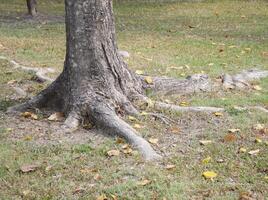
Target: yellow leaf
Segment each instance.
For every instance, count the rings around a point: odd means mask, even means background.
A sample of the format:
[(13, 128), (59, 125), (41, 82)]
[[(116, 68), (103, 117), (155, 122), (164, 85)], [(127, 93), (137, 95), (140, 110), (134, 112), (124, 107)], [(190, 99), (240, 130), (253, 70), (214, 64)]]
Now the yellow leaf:
[(26, 141), (30, 141), (34, 139), (33, 138), (31, 135), (26, 135), (26, 137), (25, 135), (23, 139)]
[(217, 177), (217, 173), (216, 173), (213, 171), (207, 171), (202, 174), (206, 179), (212, 179), (216, 177)]
[(165, 166), (165, 169), (170, 170), (175, 168), (176, 166), (172, 164), (169, 164)]
[(144, 71), (140, 70), (136, 70), (135, 73), (139, 75), (143, 75), (144, 73)]
[(27, 196), (32, 192), (29, 190), (25, 190), (22, 192), (23, 196)]
[(25, 113), (21, 113), (21, 117), (22, 116), (26, 118), (30, 118), (36, 120), (38, 119), (38, 116), (36, 114), (29, 112), (23, 112)]
[(129, 148), (129, 144), (124, 144), (122, 147), (122, 149), (126, 149)]
[(212, 143), (212, 141), (210, 140), (201, 140), (198, 142), (202, 145), (207, 145)]
[(154, 138), (150, 138), (149, 141), (151, 144), (157, 144), (159, 140), (160, 139)]
[(123, 152), (125, 154), (132, 154), (133, 150), (132, 149), (128, 147), (129, 148), (124, 149)]
[(128, 119), (131, 121), (138, 121), (137, 118), (136, 118), (132, 116), (128, 116)]
[(141, 129), (143, 127), (139, 124), (134, 124), (134, 126), (133, 127), (137, 129)]
[(262, 140), (258, 138), (256, 138), (255, 141), (257, 143), (262, 143)]
[(215, 64), (213, 63), (209, 63), (208, 66), (213, 66)]
[(202, 163), (207, 164), (213, 159), (210, 157), (208, 157), (204, 159), (203, 158)]
[(9, 85), (11, 85), (18, 82), (15, 80), (11, 80), (6, 83)]
[(175, 126), (171, 127), (170, 126), (169, 131), (174, 134), (179, 134), (181, 130), (180, 129), (179, 127)]
[(57, 112), (53, 114), (48, 117), (48, 120), (51, 121), (62, 121), (64, 118), (64, 114), (60, 112)]
[(247, 152), (251, 155), (256, 155), (261, 151), (258, 149), (254, 150)]
[(147, 185), (151, 183), (151, 181), (147, 179), (143, 180), (142, 180), (138, 182), (138, 185), (143, 186)]
[(125, 143), (125, 140), (119, 137), (118, 137), (116, 141), (117, 144), (121, 144)]
[(117, 150), (111, 150), (107, 152), (107, 155), (111, 157), (114, 156), (119, 156), (120, 152)]
[(149, 84), (152, 84), (153, 82), (153, 81), (152, 77), (148, 76), (146, 77), (145, 78), (145, 82)]
[(262, 89), (259, 85), (255, 85), (254, 87), (253, 85), (253, 89), (257, 91), (261, 91)]
[(246, 153), (247, 149), (242, 147), (239, 149), (240, 154), (241, 153)]
[(257, 131), (264, 129), (265, 128), (264, 124), (255, 124), (253, 127), (254, 130), (259, 130)]
[(219, 112), (217, 112), (213, 113), (213, 114), (218, 117), (219, 116), (223, 116), (223, 113)]
[(228, 129), (228, 132), (233, 133), (241, 132), (240, 131), (240, 129)]
[(98, 200), (108, 200), (107, 196), (104, 194), (103, 194), (99, 196), (95, 199)]
[(141, 116), (145, 116), (149, 114), (148, 113), (144, 111), (143, 110), (140, 114)]
[(251, 48), (246, 48), (244, 49), (246, 52), (250, 52), (251, 50)]
[(94, 174), (94, 180), (98, 181), (99, 180), (103, 177), (100, 176), (100, 174), (96, 174), (95, 176)]
[(189, 106), (189, 103), (184, 101), (182, 103), (181, 101), (179, 105), (184, 107)]

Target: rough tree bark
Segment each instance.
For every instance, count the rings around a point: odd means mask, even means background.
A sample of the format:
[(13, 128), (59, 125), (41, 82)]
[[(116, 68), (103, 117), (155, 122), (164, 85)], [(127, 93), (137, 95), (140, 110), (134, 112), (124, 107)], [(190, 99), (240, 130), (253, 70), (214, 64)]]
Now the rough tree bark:
[(64, 112), (67, 117), (65, 124), (69, 129), (75, 129), (83, 119), (89, 120), (105, 132), (123, 137), (139, 150), (147, 160), (151, 160), (160, 158), (147, 141), (140, 137), (136, 131), (119, 117), (117, 115), (118, 111), (130, 114), (137, 114), (138, 112), (132, 103), (136, 99), (143, 97), (143, 85), (142, 80), (129, 70), (126, 65), (119, 56), (115, 38), (115, 30), (113, 13), (111, 0), (65, 0), (66, 18), (66, 32), (67, 42), (66, 55), (63, 72), (60, 75), (49, 87), (27, 102), (23, 104), (10, 108), (9, 111), (21, 111), (35, 107), (47, 107), (55, 110)]
[(37, 15), (37, 7), (36, 9), (37, 1), (35, 0), (26, 0), (28, 10), (28, 14), (34, 17)]
[[(145, 76), (139, 76), (131, 72), (121, 58), (118, 52), (115, 35), (115, 27), (111, 0), (65, 0), (66, 18), (66, 54), (63, 72), (59, 76), (48, 88), (42, 91), (36, 96), (24, 103), (10, 108), (8, 112), (19, 112), (33, 108), (48, 108), (57, 111), (64, 112), (66, 116), (65, 127), (71, 130), (77, 128), (82, 121), (88, 120), (106, 133), (123, 137), (134, 146), (141, 151), (146, 160), (152, 160), (162, 158), (153, 149), (148, 142), (138, 135), (138, 133), (118, 116), (118, 113), (139, 114), (134, 104), (135, 100), (148, 102), (148, 98), (144, 95), (144, 91), (149, 88), (156, 93), (170, 94), (179, 93), (193, 93), (203, 91), (209, 91), (215, 88), (207, 76), (203, 75), (194, 75), (183, 80), (161, 77), (153, 77), (153, 84), (147, 84)], [(224, 109), (207, 107), (189, 108), (184, 108), (159, 102), (155, 102), (156, 108), (177, 110), (180, 111), (221, 111)], [(257, 73), (258, 77), (268, 76), (268, 72), (251, 71), (246, 73), (247, 77), (247, 81), (252, 79)], [(36, 0), (27, 0), (27, 5), (30, 5), (31, 14), (36, 14), (36, 8), (33, 13), (31, 5), (36, 5)], [(227, 84), (235, 84), (240, 76), (236, 76), (229, 80)], [(41, 75), (47, 72), (43, 71)]]

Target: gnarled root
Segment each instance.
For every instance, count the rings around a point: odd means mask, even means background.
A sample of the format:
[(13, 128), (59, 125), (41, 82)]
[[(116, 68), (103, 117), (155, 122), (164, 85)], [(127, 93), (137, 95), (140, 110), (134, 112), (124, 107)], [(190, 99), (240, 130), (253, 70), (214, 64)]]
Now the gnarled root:
[(234, 75), (224, 74), (222, 78), (223, 86), (224, 88), (229, 89), (240, 88), (244, 88), (250, 86), (250, 81), (251, 81), (263, 78), (268, 77), (268, 71), (266, 70), (251, 69), (249, 70), (245, 70), (238, 74)]
[(146, 160), (156, 160), (161, 159), (161, 156), (155, 152), (155, 151), (147, 141), (138, 135), (137, 131), (124, 121), (118, 117), (114, 111), (103, 103), (99, 103), (91, 108), (89, 113), (91, 119), (100, 129), (109, 134), (116, 135), (124, 138), (132, 145), (140, 151)]

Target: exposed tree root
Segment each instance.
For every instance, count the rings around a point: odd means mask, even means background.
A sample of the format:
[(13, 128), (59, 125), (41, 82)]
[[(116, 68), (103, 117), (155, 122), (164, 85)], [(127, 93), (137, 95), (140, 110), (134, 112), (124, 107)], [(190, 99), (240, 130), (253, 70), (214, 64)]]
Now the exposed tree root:
[(89, 112), (91, 120), (102, 130), (106, 133), (112, 135), (117, 135), (117, 136), (125, 138), (128, 142), (140, 151), (146, 160), (157, 160), (161, 158), (161, 156), (155, 152), (153, 148), (151, 146), (146, 140), (139, 136), (138, 135), (137, 131), (124, 121), (118, 117), (112, 109), (108, 107), (104, 104), (100, 103), (100, 104), (93, 106), (93, 107)]
[(54, 81), (55, 80), (47, 76), (48, 73), (54, 73), (55, 71), (54, 69), (50, 68), (43, 68), (29, 67), (21, 65), (15, 61), (13, 60), (9, 60), (8, 58), (1, 56), (0, 59), (5, 60), (6, 60), (16, 69), (20, 69), (29, 72), (34, 72), (36, 76), (38, 81), (41, 82), (50, 82), (50, 83)]
[(145, 83), (145, 84), (144, 88), (148, 89), (148, 88), (152, 89), (154, 93), (159, 93), (167, 95), (176, 94), (185, 94), (199, 92), (210, 91), (214, 88), (213, 84), (207, 75), (201, 74), (196, 74), (191, 76), (190, 76), (185, 79), (177, 79), (165, 77), (153, 77), (153, 81), (152, 84), (146, 84), (146, 76), (141, 76), (141, 77)]
[(224, 87), (228, 89), (241, 88), (245, 88), (250, 86), (250, 81), (251, 81), (263, 78), (268, 77), (268, 71), (266, 70), (251, 69), (249, 70), (245, 70), (238, 74), (232, 76), (228, 74), (223, 75), (222, 80), (223, 84), (223, 88)]
[(210, 107), (184, 107), (171, 104), (169, 104), (161, 102), (154, 102), (154, 107), (157, 109), (161, 109), (173, 111), (180, 112), (209, 112), (207, 113), (214, 112), (220, 112), (224, 111), (224, 108)]

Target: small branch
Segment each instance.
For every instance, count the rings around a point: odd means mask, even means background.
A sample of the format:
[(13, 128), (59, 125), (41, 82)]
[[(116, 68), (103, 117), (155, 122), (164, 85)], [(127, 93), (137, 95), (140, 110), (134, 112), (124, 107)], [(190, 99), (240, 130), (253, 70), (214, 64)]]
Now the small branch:
[(161, 102), (154, 102), (154, 104), (155, 108), (159, 109), (163, 109), (168, 110), (179, 112), (222, 112), (226, 109), (223, 108), (211, 107), (184, 107), (171, 104), (169, 104)]
[(165, 123), (166, 125), (170, 125), (170, 122), (175, 123), (176, 123), (176, 122), (163, 114), (157, 113), (146, 113), (146, 115), (152, 116), (159, 119)]

